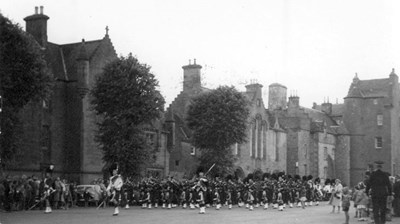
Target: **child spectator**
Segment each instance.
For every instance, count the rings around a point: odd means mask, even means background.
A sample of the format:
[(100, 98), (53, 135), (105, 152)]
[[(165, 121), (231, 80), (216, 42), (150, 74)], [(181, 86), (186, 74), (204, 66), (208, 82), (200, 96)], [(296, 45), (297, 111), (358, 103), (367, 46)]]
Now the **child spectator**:
[(345, 223), (343, 224), (348, 224), (349, 222), (349, 212), (351, 197), (348, 187), (344, 187), (342, 191), (342, 210), (344, 211), (345, 215)]
[(355, 204), (357, 204), (357, 209), (359, 213), (360, 217), (358, 220), (359, 221), (366, 221), (367, 219), (366, 220), (367, 215), (366, 210), (368, 206), (368, 203), (369, 199), (365, 191), (365, 187), (364, 186), (359, 184), (359, 186), (358, 186), (360, 189), (357, 194), (355, 200)]

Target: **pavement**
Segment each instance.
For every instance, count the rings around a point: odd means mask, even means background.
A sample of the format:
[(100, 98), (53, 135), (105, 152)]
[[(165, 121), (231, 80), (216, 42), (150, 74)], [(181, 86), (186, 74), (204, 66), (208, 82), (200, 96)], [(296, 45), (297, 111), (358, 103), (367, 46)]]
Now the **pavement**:
[[(206, 208), (206, 214), (198, 214), (198, 209), (193, 210), (180, 208), (168, 209), (157, 208), (149, 209), (143, 209), (138, 206), (134, 206), (129, 209), (120, 209), (120, 214), (117, 216), (112, 216), (113, 208), (97, 209), (93, 207), (87, 208), (72, 208), (68, 210), (55, 210), (50, 214), (46, 214), (42, 211), (37, 210), (31, 211), (21, 211), (8, 213), (0, 212), (0, 224), (89, 224), (91, 223), (102, 224), (160, 223), (165, 224), (171, 223), (176, 224), (202, 224), (207, 223), (230, 224), (234, 224), (238, 223), (243, 224), (249, 223), (254, 224), (262, 223), (285, 224), (340, 224), (344, 223), (344, 212), (331, 214), (332, 207), (324, 202), (318, 206), (309, 206), (304, 209), (298, 208), (287, 208), (283, 211), (279, 211), (271, 208), (264, 210), (260, 207), (250, 211), (244, 208), (235, 207), (230, 210), (226, 207), (222, 207), (220, 211), (213, 208)], [(355, 212), (353, 206), (350, 210), (350, 223), (370, 223), (368, 222), (359, 222), (353, 217)], [(392, 221), (386, 223), (400, 224), (400, 217), (394, 217)]]

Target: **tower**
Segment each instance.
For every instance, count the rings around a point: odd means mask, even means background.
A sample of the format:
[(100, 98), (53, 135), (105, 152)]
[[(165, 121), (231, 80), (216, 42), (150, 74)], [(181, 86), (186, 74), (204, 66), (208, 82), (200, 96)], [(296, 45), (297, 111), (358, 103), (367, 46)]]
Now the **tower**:
[(274, 83), (270, 85), (269, 86), (268, 106), (268, 110), (284, 109), (286, 108), (287, 87), (284, 86), (278, 83)]

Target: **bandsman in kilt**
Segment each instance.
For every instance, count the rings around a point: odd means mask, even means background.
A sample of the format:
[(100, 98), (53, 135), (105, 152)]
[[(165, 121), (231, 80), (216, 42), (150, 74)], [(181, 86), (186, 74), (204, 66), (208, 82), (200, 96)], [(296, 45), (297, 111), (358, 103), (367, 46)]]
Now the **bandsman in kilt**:
[(113, 216), (117, 216), (119, 213), (119, 205), (121, 198), (121, 190), (123, 185), (123, 181), (121, 175), (118, 174), (118, 164), (114, 163), (110, 168), (110, 175), (111, 175), (108, 187), (107, 188), (107, 192), (108, 194), (111, 198), (110, 202), (114, 203), (114, 211)]

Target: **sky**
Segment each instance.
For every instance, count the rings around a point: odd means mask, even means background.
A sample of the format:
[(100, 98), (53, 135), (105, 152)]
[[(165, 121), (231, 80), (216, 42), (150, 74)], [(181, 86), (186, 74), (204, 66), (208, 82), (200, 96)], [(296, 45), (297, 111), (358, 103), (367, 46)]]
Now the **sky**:
[(295, 95), (300, 96), (300, 105), (311, 108), (314, 101), (319, 104), (325, 101), (342, 103), (356, 72), (361, 80), (388, 78), (392, 68), (396, 68), (400, 76), (400, 1), (392, 0), (205, 0), (198, 1), (190, 0), (115, 0), (111, 1), (101, 0), (17, 0), (2, 0), (0, 4), (0, 12), (25, 29), (25, 17), (34, 14), (34, 6), (44, 6), (44, 14), (50, 17), (48, 21), (48, 40), (53, 43), (60, 44), (80, 42), (83, 37), (86, 41), (102, 39), (106, 32), (105, 27), (109, 26), (109, 35), (118, 55), (126, 56), (131, 53), (138, 58), (140, 62), (151, 66), (151, 70), (159, 81), (159, 88), (166, 100), (168, 106), (182, 89), (183, 73), (182, 67), (195, 59), (202, 67), (202, 84), (208, 88), (216, 88), (221, 85), (233, 85), (240, 91), (245, 91), (245, 85), (256, 82), (263, 85), (264, 104), (268, 103), (268, 86), (273, 83), (279, 83), (287, 87), (288, 96)]

